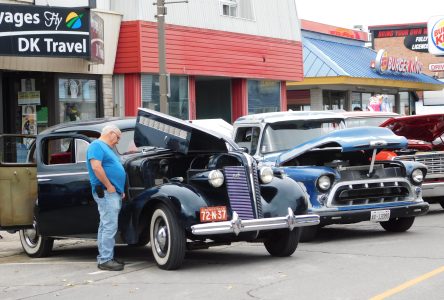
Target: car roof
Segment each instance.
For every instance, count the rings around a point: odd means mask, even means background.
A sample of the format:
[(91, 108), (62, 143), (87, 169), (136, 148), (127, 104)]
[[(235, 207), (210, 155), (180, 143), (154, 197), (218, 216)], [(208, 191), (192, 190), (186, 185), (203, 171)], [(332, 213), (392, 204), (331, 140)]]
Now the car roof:
[(78, 121), (63, 123), (50, 127), (44, 130), (41, 134), (58, 133), (69, 132), (84, 131), (86, 130), (91, 131), (95, 131), (100, 133), (103, 127), (107, 125), (113, 125), (117, 126), (121, 130), (134, 129), (136, 117), (126, 118), (121, 118), (113, 117), (111, 118), (102, 118), (90, 120), (82, 121)]
[(249, 115), (238, 118), (235, 122), (235, 124), (239, 124), (262, 123), (272, 123), (285, 121), (298, 120), (307, 120), (330, 119), (345, 119), (342, 115), (335, 112), (327, 111), (288, 111), (284, 112), (276, 112), (256, 114)]

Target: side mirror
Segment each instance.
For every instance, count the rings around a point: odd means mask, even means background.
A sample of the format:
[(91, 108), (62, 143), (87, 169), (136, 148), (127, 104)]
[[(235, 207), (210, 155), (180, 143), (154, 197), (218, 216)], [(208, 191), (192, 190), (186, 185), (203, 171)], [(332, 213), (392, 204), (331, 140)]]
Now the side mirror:
[(240, 150), (245, 153), (249, 153), (249, 151), (247, 147), (239, 147)]

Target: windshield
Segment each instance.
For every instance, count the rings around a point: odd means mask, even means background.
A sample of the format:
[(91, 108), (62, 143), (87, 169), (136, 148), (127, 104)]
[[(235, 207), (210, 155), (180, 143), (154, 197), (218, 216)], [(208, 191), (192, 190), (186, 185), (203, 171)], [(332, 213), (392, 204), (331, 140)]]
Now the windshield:
[(381, 116), (379, 117), (371, 117), (365, 118), (359, 117), (361, 118), (350, 118), (346, 119), (346, 127), (349, 128), (359, 127), (366, 126), (378, 126), (384, 122), (393, 117), (387, 116)]
[(302, 120), (281, 122), (268, 125), (264, 131), (261, 147), (261, 152), (264, 154), (289, 150), (303, 143), (336, 130), (345, 128), (343, 120), (339, 119), (334, 119), (328, 120), (325, 119), (321, 120)]

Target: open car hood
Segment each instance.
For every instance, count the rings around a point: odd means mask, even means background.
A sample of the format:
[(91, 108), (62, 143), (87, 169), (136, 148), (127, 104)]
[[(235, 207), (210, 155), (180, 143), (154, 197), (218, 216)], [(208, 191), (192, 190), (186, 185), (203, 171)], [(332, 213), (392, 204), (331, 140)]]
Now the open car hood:
[(351, 128), (334, 131), (322, 136), (304, 143), (292, 149), (281, 154), (278, 158), (277, 163), (280, 164), (284, 163), (309, 151), (320, 151), (334, 149), (344, 152), (348, 152), (364, 150), (381, 149), (394, 149), (405, 148), (407, 145), (407, 139), (404, 137), (398, 136), (386, 128), (374, 127), (359, 127), (355, 128)]
[(393, 118), (386, 121), (379, 126), (384, 127), (391, 129), (396, 135), (407, 137), (407, 139), (416, 140), (421, 140), (427, 142), (433, 142), (437, 138), (441, 136), (444, 132), (444, 114), (432, 114), (428, 115), (418, 115), (402, 117)]
[(155, 111), (139, 107), (134, 136), (134, 140), (137, 147), (150, 146), (169, 149), (175, 152), (186, 154), (190, 152), (228, 152), (227, 143), (234, 149), (238, 149), (235, 143), (222, 135), (205, 128), (199, 126), (171, 116)]

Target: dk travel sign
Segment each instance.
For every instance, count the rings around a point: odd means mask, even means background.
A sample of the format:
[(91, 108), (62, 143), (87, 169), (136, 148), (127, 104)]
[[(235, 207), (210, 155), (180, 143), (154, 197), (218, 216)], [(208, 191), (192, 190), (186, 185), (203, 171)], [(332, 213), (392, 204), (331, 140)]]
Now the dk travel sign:
[(89, 9), (83, 8), (67, 8), (43, 6), (23, 5), (16, 5), (0, 4), (0, 55), (23, 56), (50, 56), (79, 57), (88, 58), (90, 55), (90, 13)]

